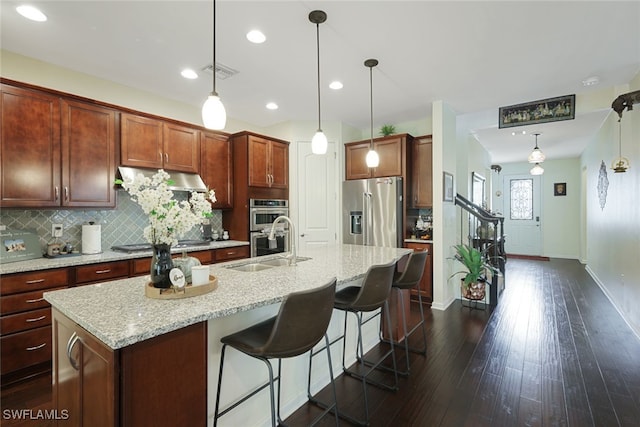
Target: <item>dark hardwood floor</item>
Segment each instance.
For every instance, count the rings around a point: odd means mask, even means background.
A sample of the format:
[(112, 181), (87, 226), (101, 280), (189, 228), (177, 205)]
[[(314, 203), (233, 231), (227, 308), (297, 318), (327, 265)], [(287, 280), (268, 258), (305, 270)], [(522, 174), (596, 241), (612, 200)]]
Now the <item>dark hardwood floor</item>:
[[(495, 312), (465, 309), (458, 301), (445, 311), (426, 310), (429, 344), (427, 357), (411, 354), (411, 375), (400, 379), (400, 390), (395, 393), (369, 387), (372, 426), (640, 426), (640, 342), (597, 286), (577, 261), (553, 259), (549, 261), (510, 259), (507, 264), (506, 282), (507, 288)], [(46, 408), (51, 406), (50, 376), (37, 378), (22, 385), (2, 389), (2, 410), (10, 408)], [(341, 375), (337, 382), (341, 410), (362, 418), (362, 402), (360, 382)], [(305, 425), (320, 411), (312, 405), (305, 405), (285, 421), (292, 426)], [(15, 424), (2, 418), (2, 425), (42, 426), (37, 422)], [(326, 416), (319, 425), (333, 425), (333, 418)], [(324, 389), (319, 395), (328, 400), (330, 395)], [(350, 426), (345, 420), (341, 425)]]
[[(547, 261), (520, 259), (508, 259), (506, 278), (507, 289), (494, 312), (463, 309), (459, 301), (445, 311), (428, 310), (428, 356), (411, 355), (411, 375), (400, 380), (400, 391), (393, 393), (370, 387), (371, 426), (640, 426), (640, 342), (578, 261), (554, 259)], [(357, 380), (340, 376), (338, 383), (340, 409), (359, 418), (363, 417), (361, 389)], [(305, 405), (285, 421), (291, 425), (305, 425), (317, 411), (310, 405)], [(321, 425), (333, 425), (333, 419), (325, 417)], [(330, 395), (324, 390), (321, 394), (328, 400)]]

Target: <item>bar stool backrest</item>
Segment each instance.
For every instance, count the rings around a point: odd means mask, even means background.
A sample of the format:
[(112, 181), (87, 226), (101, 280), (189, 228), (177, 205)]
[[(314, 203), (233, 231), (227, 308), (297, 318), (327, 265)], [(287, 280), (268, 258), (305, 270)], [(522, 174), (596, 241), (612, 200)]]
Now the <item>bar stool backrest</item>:
[(389, 295), (393, 281), (394, 272), (396, 265), (395, 261), (388, 264), (378, 265), (374, 265), (369, 268), (364, 278), (359, 292), (356, 298), (348, 309), (355, 311), (372, 311), (382, 307)]
[(335, 297), (336, 279), (334, 278), (327, 284), (315, 289), (289, 294), (282, 303), (271, 333), (263, 348), (263, 355), (268, 357), (283, 358), (297, 356), (306, 352), (315, 346), (325, 334), (329, 324), (333, 310)]
[(420, 251), (418, 252), (412, 252), (406, 265), (405, 269), (399, 277), (394, 282), (392, 286), (403, 289), (409, 289), (415, 287), (421, 279), (424, 272), (426, 261), (428, 255), (428, 251)]

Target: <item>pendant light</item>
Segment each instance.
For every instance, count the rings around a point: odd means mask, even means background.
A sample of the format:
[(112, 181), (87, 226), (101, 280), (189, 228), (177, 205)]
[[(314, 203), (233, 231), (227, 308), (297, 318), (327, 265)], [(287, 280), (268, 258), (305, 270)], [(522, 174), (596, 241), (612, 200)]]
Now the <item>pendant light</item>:
[(312, 139), (311, 145), (312, 153), (315, 154), (325, 154), (327, 151), (328, 142), (326, 137), (321, 128), (321, 114), (320, 91), (320, 53), (319, 30), (319, 24), (325, 22), (327, 18), (326, 12), (319, 10), (313, 10), (308, 17), (310, 22), (316, 24), (317, 42), (317, 86), (318, 108), (318, 128)]
[(528, 162), (531, 163), (542, 163), (545, 159), (546, 157), (538, 147), (538, 143), (537, 141), (538, 137), (540, 134), (539, 133), (535, 133), (535, 147), (534, 149), (528, 157)]
[(629, 160), (621, 155), (621, 119), (619, 119), (619, 156), (613, 160), (611, 167), (614, 173), (625, 173), (627, 169), (630, 167)]
[(224, 107), (216, 90), (216, 1), (213, 0), (213, 62), (212, 66), (213, 78), (213, 84), (212, 91), (205, 102), (202, 108), (202, 117), (204, 126), (208, 129), (223, 130), (226, 124), (226, 112)]
[(372, 75), (372, 71), (373, 67), (377, 66), (379, 62), (375, 59), (367, 59), (364, 63), (365, 66), (369, 68), (370, 76), (370, 148), (366, 156), (366, 163), (369, 168), (377, 167), (379, 164), (379, 157), (378, 153), (374, 150), (373, 141), (373, 94)]
[(534, 167), (530, 170), (530, 174), (533, 175), (541, 175), (544, 173), (544, 169), (540, 165), (539, 163), (535, 163)]

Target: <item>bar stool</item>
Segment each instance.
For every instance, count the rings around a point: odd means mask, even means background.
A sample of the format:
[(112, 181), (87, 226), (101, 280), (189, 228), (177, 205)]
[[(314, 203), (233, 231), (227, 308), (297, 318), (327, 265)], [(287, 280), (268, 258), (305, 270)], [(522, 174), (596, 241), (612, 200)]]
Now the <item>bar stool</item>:
[[(344, 288), (336, 294), (334, 308), (345, 312), (344, 327), (343, 334), (330, 342), (329, 346), (341, 340), (343, 341), (343, 353), (342, 358), (343, 372), (348, 375), (362, 380), (365, 418), (360, 420), (341, 412), (339, 416), (359, 425), (368, 425), (369, 419), (367, 384), (396, 392), (398, 388), (398, 379), (393, 341), (390, 345), (390, 349), (386, 352), (369, 368), (363, 363), (365, 370), (363, 374), (347, 368), (345, 362), (347, 323), (347, 313), (352, 312), (356, 317), (358, 330), (357, 337), (356, 357), (359, 363), (364, 361), (364, 353), (362, 339), (362, 325), (376, 316), (373, 316), (363, 322), (363, 313), (383, 308), (389, 329), (391, 328), (388, 300), (393, 280), (396, 262), (392, 262), (388, 264), (370, 266), (360, 286), (352, 286)], [(394, 384), (390, 385), (373, 380), (367, 377), (390, 355), (393, 362)], [(310, 378), (308, 388), (309, 401), (321, 407), (326, 409), (328, 405), (312, 397), (310, 391)], [(312, 361), (310, 359), (310, 369)]]
[[(411, 351), (419, 354), (426, 355), (427, 345), (426, 331), (422, 300), (420, 291), (418, 289), (418, 297), (420, 313), (420, 321), (407, 333), (407, 323), (405, 311), (404, 300), (401, 295), (401, 290), (409, 290), (418, 286), (422, 278), (428, 254), (428, 250), (411, 253), (406, 265), (404, 271), (395, 277), (392, 286), (398, 293), (401, 305), (402, 320), (403, 326), (405, 353), (407, 370), (398, 372), (398, 375), (408, 376), (410, 370), (409, 353)], [(410, 335), (418, 329), (418, 327), (422, 327), (423, 344), (421, 349), (410, 347), (408, 342)], [(383, 340), (386, 342), (393, 342), (393, 336), (391, 340)]]
[[(330, 411), (334, 412), (336, 423), (339, 424), (336, 393), (328, 339), (326, 332), (332, 315), (335, 297), (336, 278), (316, 289), (289, 294), (282, 303), (277, 316), (235, 333), (221, 338), (222, 345), (215, 409), (214, 426), (217, 426), (218, 419), (265, 388), (270, 387), (271, 415), (272, 427), (283, 421), (280, 416), (281, 360), (303, 354), (310, 350), (324, 337), (334, 398), (334, 403), (315, 419), (311, 425), (315, 424)], [(270, 380), (220, 412), (220, 398), (225, 352), (228, 345), (247, 355), (263, 361), (267, 366)], [(278, 376), (274, 377), (270, 359), (278, 358)], [(274, 392), (274, 381), (278, 381), (277, 407)]]

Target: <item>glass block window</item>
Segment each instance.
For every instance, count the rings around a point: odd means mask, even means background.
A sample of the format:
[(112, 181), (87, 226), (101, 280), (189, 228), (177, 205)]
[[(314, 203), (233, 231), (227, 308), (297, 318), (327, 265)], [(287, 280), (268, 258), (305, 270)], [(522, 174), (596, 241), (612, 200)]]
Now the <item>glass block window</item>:
[(526, 179), (514, 179), (510, 181), (510, 218), (513, 220), (533, 220), (533, 179), (528, 178)]

